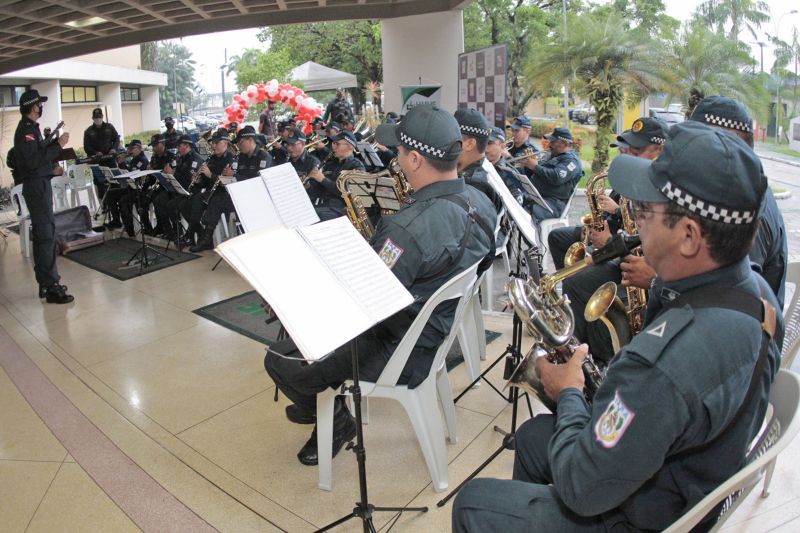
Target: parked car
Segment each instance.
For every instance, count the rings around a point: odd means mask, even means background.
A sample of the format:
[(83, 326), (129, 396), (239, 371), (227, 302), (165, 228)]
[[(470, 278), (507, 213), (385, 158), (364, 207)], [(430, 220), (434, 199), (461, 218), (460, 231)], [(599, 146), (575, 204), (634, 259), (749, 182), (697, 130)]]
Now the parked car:
[(666, 110), (662, 108), (649, 108), (649, 116), (652, 117), (661, 119), (665, 121), (671, 127), (674, 125), (685, 121), (685, 117), (683, 113), (679, 112), (675, 112)]
[(588, 104), (579, 104), (575, 107), (569, 110), (570, 119), (581, 124), (596, 124), (596, 112), (594, 107)]
[[(191, 133), (197, 131), (197, 126), (194, 120), (187, 116), (183, 116), (179, 118), (177, 117), (174, 118), (174, 126), (177, 131), (184, 133)], [(160, 132), (165, 133), (166, 129), (163, 119), (160, 123)]]

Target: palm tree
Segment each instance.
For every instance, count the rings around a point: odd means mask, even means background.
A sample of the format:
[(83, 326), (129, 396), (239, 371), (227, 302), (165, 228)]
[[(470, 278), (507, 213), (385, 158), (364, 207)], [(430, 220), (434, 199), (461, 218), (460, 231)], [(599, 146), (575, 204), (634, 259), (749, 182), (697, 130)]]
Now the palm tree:
[(599, 14), (590, 12), (570, 20), (568, 36), (559, 31), (550, 42), (542, 46), (528, 65), (527, 78), (533, 80), (535, 86), (543, 91), (553, 91), (564, 85), (570, 85), (576, 93), (586, 97), (596, 110), (597, 128), (597, 137), (591, 171), (598, 172), (606, 166), (608, 159), (608, 146), (612, 126), (617, 117), (619, 108), (627, 93), (635, 100), (639, 100), (661, 84), (661, 71), (656, 60), (652, 41), (642, 33), (628, 29), (621, 17), (614, 13)]
[(191, 51), (185, 46), (175, 41), (165, 41), (158, 46), (158, 61), (156, 67), (157, 71), (167, 74), (168, 78), (168, 85), (160, 89), (160, 103), (162, 116), (175, 115), (176, 111), (173, 104), (178, 103), (187, 104), (191, 98), (191, 88), (194, 83), (194, 68), (195, 62), (191, 57)]
[(798, 95), (798, 66), (800, 63), (800, 35), (798, 35), (798, 29), (794, 26), (790, 43), (774, 37), (772, 40), (776, 47), (775, 54), (775, 63), (773, 70), (780, 68), (786, 69), (794, 64), (793, 102), (791, 116), (797, 115)]
[(703, 96), (718, 94), (728, 96), (740, 100), (759, 118), (765, 117), (767, 96), (759, 77), (752, 72), (752, 62), (748, 52), (744, 51), (744, 46), (709, 30), (701, 21), (694, 21), (684, 25), (677, 37), (667, 46), (662, 56), (664, 72), (670, 81), (666, 92), (679, 98), (691, 111)]
[(730, 21), (731, 27), (727, 37), (738, 43), (738, 37), (742, 29), (746, 29), (757, 40), (757, 31), (761, 24), (770, 20), (768, 3), (762, 0), (707, 0), (698, 6), (697, 12), (706, 23), (716, 26), (719, 33), (724, 33), (724, 26)]

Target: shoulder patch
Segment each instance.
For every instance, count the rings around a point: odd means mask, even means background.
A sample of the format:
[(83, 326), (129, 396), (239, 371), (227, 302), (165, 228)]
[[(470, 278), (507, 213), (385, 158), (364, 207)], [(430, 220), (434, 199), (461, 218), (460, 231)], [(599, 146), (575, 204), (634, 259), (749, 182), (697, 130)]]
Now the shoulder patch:
[(33, 134), (26, 134), (25, 137), (25, 141), (28, 142), (35, 141), (35, 135)]
[(668, 344), (684, 330), (694, 319), (694, 311), (687, 306), (682, 308), (670, 310), (659, 316), (636, 336), (623, 350), (636, 354), (654, 365)]
[(565, 170), (559, 170), (558, 172), (560, 177), (563, 178), (565, 178), (567, 175), (567, 171)]
[(605, 448), (609, 449), (615, 447), (619, 442), (635, 417), (635, 413), (629, 409), (623, 401), (618, 391), (615, 391), (614, 397), (597, 421), (594, 428), (595, 436), (598, 443)]
[(265, 159), (261, 159), (259, 163), (259, 167), (262, 169), (266, 168), (267, 162)]
[(390, 269), (395, 265), (404, 251), (404, 250), (395, 243), (389, 238), (387, 238), (379, 253), (379, 256)]
[(567, 166), (570, 172), (571, 171), (575, 170), (576, 166), (574, 162), (571, 161)]

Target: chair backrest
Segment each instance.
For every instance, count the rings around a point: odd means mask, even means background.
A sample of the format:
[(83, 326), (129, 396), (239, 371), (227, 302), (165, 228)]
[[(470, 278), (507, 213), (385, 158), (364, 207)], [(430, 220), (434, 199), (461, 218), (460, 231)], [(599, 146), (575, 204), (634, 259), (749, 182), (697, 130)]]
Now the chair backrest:
[(775, 460), (779, 453), (785, 449), (800, 430), (800, 419), (797, 415), (800, 408), (800, 379), (796, 374), (780, 368), (771, 387), (770, 402), (773, 408), (773, 415), (764, 432), (748, 458), (749, 462), (740, 470), (697, 504), (683, 516), (668, 528), (664, 533), (679, 533), (688, 532), (720, 504), (724, 502), (717, 522), (712, 530), (717, 530), (757, 484), (770, 463)]
[(428, 300), (422, 308), (398, 345), (376, 383), (382, 386), (395, 386), (416, 343), (432, 313), (440, 303), (457, 298), (459, 299), (450, 331), (438, 349), (430, 372), (436, 372), (440, 366), (454, 338), (468, 298), (463, 296), (471, 296), (474, 286), (479, 261), (452, 278), (439, 288)]
[(23, 185), (19, 184), (14, 186), (11, 190), (11, 195), (12, 201), (17, 210), (17, 215), (19, 219), (27, 217), (29, 213), (22, 191)]
[(577, 191), (577, 185), (573, 190), (571, 195), (566, 204), (559, 218), (564, 220), (567, 225), (569, 225), (569, 213), (572, 203)]
[(800, 347), (800, 263), (795, 262), (788, 265), (786, 278), (787, 296), (792, 289), (791, 297), (786, 304), (786, 310), (784, 314), (785, 326), (785, 331), (782, 351), (781, 368), (790, 368), (795, 357)]

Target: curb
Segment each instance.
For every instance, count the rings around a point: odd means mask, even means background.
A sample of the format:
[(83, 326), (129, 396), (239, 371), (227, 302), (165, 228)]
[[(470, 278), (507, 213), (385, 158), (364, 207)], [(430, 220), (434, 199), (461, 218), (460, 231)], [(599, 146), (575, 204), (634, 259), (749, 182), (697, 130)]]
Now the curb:
[(776, 200), (782, 200), (787, 199), (792, 197), (792, 192), (787, 190), (779, 193), (775, 193), (773, 190), (773, 195)]
[(800, 162), (785, 159), (769, 155), (758, 154), (761, 159), (763, 159), (788, 165), (798, 167), (800, 168)]

